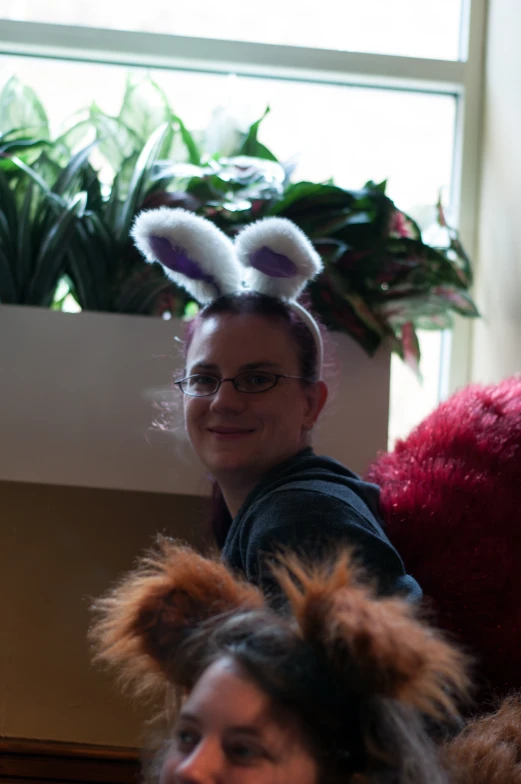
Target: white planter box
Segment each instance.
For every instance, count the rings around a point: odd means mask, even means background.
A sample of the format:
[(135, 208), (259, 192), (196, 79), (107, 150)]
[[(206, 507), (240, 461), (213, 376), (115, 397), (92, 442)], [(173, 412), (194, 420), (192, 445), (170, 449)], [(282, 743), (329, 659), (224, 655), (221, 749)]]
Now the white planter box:
[[(66, 314), (33, 307), (0, 305), (0, 480), (199, 495), (208, 492), (205, 476), (183, 434), (180, 407), (177, 416), (177, 428), (167, 434), (151, 427), (158, 414), (153, 403), (178, 398), (171, 384), (173, 373), (181, 364), (181, 347), (175, 338), (182, 335), (183, 323), (147, 317), (99, 313)], [(363, 471), (379, 449), (386, 449), (390, 360), (386, 350), (371, 360), (348, 336), (334, 334), (341, 374), (331, 403), (319, 427), (315, 441), (316, 451), (333, 456), (358, 471)]]

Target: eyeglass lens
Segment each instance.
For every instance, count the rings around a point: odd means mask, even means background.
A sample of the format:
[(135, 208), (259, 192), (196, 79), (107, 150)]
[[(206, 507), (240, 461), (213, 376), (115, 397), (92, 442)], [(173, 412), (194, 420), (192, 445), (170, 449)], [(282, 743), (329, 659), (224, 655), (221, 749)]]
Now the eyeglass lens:
[[(247, 393), (256, 393), (266, 391), (276, 385), (278, 380), (278, 376), (274, 374), (262, 372), (246, 372), (237, 375), (235, 378), (227, 380), (232, 382), (237, 390)], [(214, 394), (218, 389), (222, 381), (218, 378), (214, 376), (203, 374), (195, 374), (182, 381), (180, 385), (183, 392), (190, 395), (197, 396), (201, 396)]]

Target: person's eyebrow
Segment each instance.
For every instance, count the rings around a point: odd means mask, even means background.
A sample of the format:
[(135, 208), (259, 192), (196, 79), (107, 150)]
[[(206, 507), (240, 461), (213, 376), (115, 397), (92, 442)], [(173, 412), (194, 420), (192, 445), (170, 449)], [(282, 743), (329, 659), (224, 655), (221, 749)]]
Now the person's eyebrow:
[(264, 709), (262, 709), (249, 719), (247, 723), (241, 725), (239, 724), (229, 727), (230, 731), (244, 734), (259, 738), (263, 735), (267, 725), (271, 719), (271, 714)]
[(265, 361), (259, 361), (255, 362), (247, 363), (241, 366), (240, 371), (254, 370), (260, 368), (267, 368), (278, 369), (281, 367), (280, 363), (275, 362), (267, 360)]
[[(262, 368), (279, 369), (283, 366), (279, 363), (268, 360), (263, 361), (259, 361), (247, 363), (239, 367), (239, 372), (243, 372)], [(190, 368), (190, 374), (201, 370), (218, 372), (219, 368), (215, 363), (195, 362)]]
[[(254, 723), (233, 725), (226, 728), (227, 733), (241, 734), (253, 738), (258, 739), (262, 737), (263, 733), (264, 722), (261, 719), (257, 724), (254, 719)], [(200, 721), (197, 716), (189, 712), (182, 710), (179, 714), (176, 724), (185, 721), (194, 725), (199, 725)]]
[(254, 725), (233, 725), (229, 727), (228, 726), (227, 731), (231, 733), (235, 733), (243, 735), (247, 735), (255, 738), (259, 738), (262, 734), (262, 727), (258, 727)]
[(194, 362), (190, 367), (190, 372), (193, 373), (195, 369), (202, 370), (218, 371), (218, 367), (215, 363)]
[(194, 724), (200, 724), (198, 717), (188, 711), (181, 710), (177, 718), (176, 725), (180, 721), (188, 721)]

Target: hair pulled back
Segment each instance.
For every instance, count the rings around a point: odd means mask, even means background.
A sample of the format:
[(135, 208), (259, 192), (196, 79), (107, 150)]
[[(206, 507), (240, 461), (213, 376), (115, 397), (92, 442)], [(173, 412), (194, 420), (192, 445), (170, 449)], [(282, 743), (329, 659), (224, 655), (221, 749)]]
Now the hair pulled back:
[(239, 315), (248, 314), (262, 317), (273, 323), (279, 323), (287, 330), (294, 342), (298, 356), (300, 373), (305, 382), (312, 382), (317, 380), (321, 369), (317, 367), (318, 354), (315, 340), (309, 328), (298, 316), (287, 303), (277, 298), (256, 292), (249, 292), (233, 294), (222, 296), (205, 306), (187, 325), (185, 347), (185, 357), (200, 322), (213, 316), (224, 314)]

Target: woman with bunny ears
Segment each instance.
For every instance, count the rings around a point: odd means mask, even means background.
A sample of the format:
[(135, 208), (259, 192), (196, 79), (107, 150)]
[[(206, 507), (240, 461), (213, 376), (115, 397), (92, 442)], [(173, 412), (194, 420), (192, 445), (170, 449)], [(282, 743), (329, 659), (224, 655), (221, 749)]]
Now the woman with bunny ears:
[(417, 619), (411, 604), (397, 598), (379, 598), (359, 581), (359, 573), (345, 553), (332, 564), (307, 568), (294, 557), (281, 561), (273, 572), (291, 610), (283, 618), (269, 609), (260, 590), (232, 575), (223, 565), (163, 538), (157, 550), (144, 558), (138, 568), (97, 604), (98, 619), (91, 633), (98, 654), (139, 697), (160, 696), (169, 722), (165, 743), (150, 772), (163, 784), (442, 784), (447, 781), (434, 746), (424, 727), (426, 717), (449, 727), (457, 720), (456, 699), (466, 693), (465, 657)]
[(280, 550), (298, 552), (318, 559), (346, 544), (354, 549), (382, 595), (400, 593), (412, 599), (420, 599), (422, 590), (405, 570), (401, 558), (385, 534), (378, 514), (379, 488), (365, 482), (335, 460), (313, 454), (310, 435), (327, 398), (327, 388), (322, 378), (323, 346), (320, 330), (310, 313), (296, 301), (307, 282), (322, 270), (321, 260), (308, 238), (289, 220), (269, 217), (243, 229), (233, 242), (208, 220), (180, 209), (162, 208), (141, 213), (132, 229), (136, 244), (149, 262), (159, 261), (174, 282), (186, 288), (203, 307), (188, 328), (184, 373), (176, 383), (183, 395), (185, 424), (193, 449), (219, 485), (220, 514), (214, 518), (214, 532), (225, 562), (278, 601), (282, 596), (268, 565), (268, 559)]

